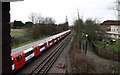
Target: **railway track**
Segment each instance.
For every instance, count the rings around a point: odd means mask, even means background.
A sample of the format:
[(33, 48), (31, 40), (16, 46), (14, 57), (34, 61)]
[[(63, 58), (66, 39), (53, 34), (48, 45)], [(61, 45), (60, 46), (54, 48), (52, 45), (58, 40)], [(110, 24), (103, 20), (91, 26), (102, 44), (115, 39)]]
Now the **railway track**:
[(53, 53), (52, 51), (50, 55), (49, 53), (49, 56), (45, 58), (42, 62), (31, 74), (32, 75), (36, 75), (40, 74), (45, 75), (49, 70), (57, 59), (64, 49), (66, 45), (67, 45), (71, 38), (72, 34), (70, 34), (69, 37), (66, 37), (53, 51)]

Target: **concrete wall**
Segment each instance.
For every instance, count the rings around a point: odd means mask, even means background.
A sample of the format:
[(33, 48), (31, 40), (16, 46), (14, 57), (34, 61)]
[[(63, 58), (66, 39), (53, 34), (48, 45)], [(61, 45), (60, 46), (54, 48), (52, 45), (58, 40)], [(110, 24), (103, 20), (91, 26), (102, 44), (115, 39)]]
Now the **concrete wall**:
[(120, 26), (111, 26), (111, 31), (116, 32), (118, 32), (118, 27)]
[(118, 26), (118, 31), (120, 34), (120, 26)]
[(11, 63), (12, 65), (11, 58), (11, 48), (10, 44), (11, 42), (10, 29), (10, 24), (9, 26), (10, 18), (10, 12), (9, 14), (10, 8), (10, 2), (2, 2), (2, 71), (3, 75), (5, 73), (11, 73), (12, 71)]
[(118, 39), (119, 37), (120, 39), (119, 35), (115, 34), (108, 34), (109, 37)]
[[(11, 43), (10, 28), (10, 24), (9, 26), (10, 18), (10, 12), (9, 14), (10, 10), (10, 2), (13, 1), (11, 2), (16, 1), (24, 1), (22, 0), (0, 0), (0, 75), (2, 74), (7, 75), (9, 74), (7, 73), (12, 73), (12, 68), (11, 64), (12, 66), (11, 57), (11, 48), (10, 43)], [(6, 73), (8, 74), (5, 74)]]

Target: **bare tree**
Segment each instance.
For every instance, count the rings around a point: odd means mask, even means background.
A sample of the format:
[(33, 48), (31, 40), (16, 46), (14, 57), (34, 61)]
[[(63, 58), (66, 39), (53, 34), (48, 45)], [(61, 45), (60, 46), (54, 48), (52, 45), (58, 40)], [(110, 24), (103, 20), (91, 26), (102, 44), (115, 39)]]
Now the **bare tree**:
[(45, 19), (41, 16), (38, 16), (37, 18), (37, 22), (38, 24), (42, 23), (43, 19)]
[(55, 20), (53, 18), (49, 17), (45, 17), (42, 22), (44, 24), (55, 24)]
[(40, 13), (31, 13), (29, 17), (29, 18), (31, 21), (32, 22), (34, 23), (32, 24), (38, 24), (42, 23), (42, 22), (44, 19), (41, 15)]
[(49, 17), (45, 17), (45, 18), (40, 15), (42, 14), (38, 13), (31, 13), (31, 16), (30, 14), (29, 18), (33, 24), (55, 24), (55, 20), (53, 18)]
[(36, 14), (35, 13), (31, 13), (29, 17), (29, 18), (33, 24), (35, 24), (36, 16)]
[(114, 14), (116, 15), (118, 20), (120, 20), (120, 0), (117, 0), (113, 3), (115, 3), (115, 6), (109, 9), (115, 10), (116, 13)]
[(120, 20), (120, 0), (117, 1), (117, 6), (118, 16), (118, 20)]

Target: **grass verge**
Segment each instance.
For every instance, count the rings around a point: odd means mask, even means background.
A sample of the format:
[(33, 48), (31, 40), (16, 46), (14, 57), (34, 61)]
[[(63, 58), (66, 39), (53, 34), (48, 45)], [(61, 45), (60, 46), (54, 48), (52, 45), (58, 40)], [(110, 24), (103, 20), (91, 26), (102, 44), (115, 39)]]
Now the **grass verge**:
[(45, 37), (41, 37), (37, 39), (28, 41), (23, 43), (18, 44), (11, 47), (11, 49), (15, 49), (16, 48), (27, 44), (32, 43), (36, 41), (41, 40), (50, 36), (43, 36)]
[(11, 29), (11, 34), (10, 32), (12, 38), (13, 37), (18, 38), (24, 36), (24, 31), (25, 33), (24, 29)]
[[(116, 52), (120, 52), (120, 40), (117, 40), (115, 45), (111, 45), (111, 46), (106, 46), (106, 43), (103, 42), (103, 41), (100, 41), (96, 43), (99, 47), (104, 48), (109, 50), (115, 50)], [(105, 46), (104, 46), (105, 45)]]

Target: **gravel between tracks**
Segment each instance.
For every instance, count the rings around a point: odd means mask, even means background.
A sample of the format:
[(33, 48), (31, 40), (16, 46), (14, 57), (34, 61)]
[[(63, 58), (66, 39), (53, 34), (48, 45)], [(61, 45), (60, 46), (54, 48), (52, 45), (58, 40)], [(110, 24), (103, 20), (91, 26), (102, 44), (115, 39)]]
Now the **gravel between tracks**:
[[(67, 45), (62, 52), (56, 61), (48, 72), (48, 74), (65, 74), (67, 71), (67, 66), (68, 68), (67, 63), (67, 57), (66, 56), (68, 51), (70, 40)], [(59, 63), (63, 63), (64, 65), (64, 67), (63, 68), (59, 68), (58, 65)]]

